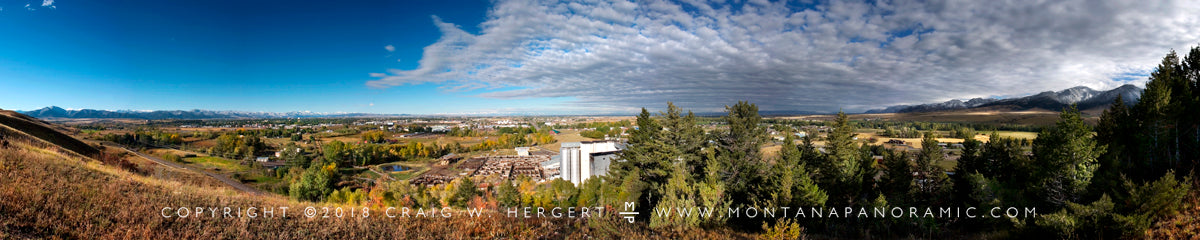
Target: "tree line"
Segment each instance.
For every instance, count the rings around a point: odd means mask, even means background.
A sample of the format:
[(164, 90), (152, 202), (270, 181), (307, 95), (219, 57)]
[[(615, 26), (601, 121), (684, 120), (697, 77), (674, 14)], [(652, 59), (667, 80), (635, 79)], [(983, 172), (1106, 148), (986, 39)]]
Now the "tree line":
[[(1038, 137), (1029, 144), (991, 132), (987, 142), (966, 138), (961, 157), (953, 170), (941, 167), (947, 155), (938, 145), (931, 127), (921, 133), (923, 149), (913, 152), (892, 150), (855, 140), (857, 125), (839, 111), (824, 138), (812, 133), (795, 140), (789, 132), (777, 156), (765, 156), (760, 149), (770, 143), (766, 129), (770, 124), (759, 115), (757, 105), (744, 101), (727, 107), (719, 128), (705, 131), (694, 114), (668, 103), (667, 110), (654, 115), (643, 109), (635, 121), (637, 127), (628, 131), (628, 145), (605, 177), (590, 179), (577, 187), (559, 179), (538, 185), (506, 180), (484, 192), (476, 191), (474, 179), (464, 177), (442, 186), (390, 186), (382, 190), (362, 191), (373, 204), (416, 206), (463, 206), (494, 201), (501, 207), (528, 206), (623, 206), (623, 202), (635, 202), (639, 209), (686, 207), (716, 208), (837, 207), (871, 208), (912, 207), (1031, 207), (1041, 215), (1029, 218), (835, 218), (831, 219), (755, 218), (733, 218), (646, 214), (636, 216), (653, 229), (723, 228), (800, 231), (834, 237), (947, 237), (959, 232), (999, 232), (1011, 237), (1108, 238), (1142, 238), (1153, 223), (1177, 215), (1193, 192), (1200, 147), (1200, 46), (1181, 59), (1172, 51), (1153, 72), (1140, 102), (1128, 107), (1118, 98), (1094, 126), (1088, 125), (1075, 107), (1063, 109), (1056, 124), (1039, 128)], [(331, 163), (312, 164), (298, 182), (324, 184), (337, 173)], [(319, 199), (334, 191), (330, 187), (311, 195), (295, 189), (308, 186), (293, 184), (293, 196), (300, 193), (299, 199)], [(974, 135), (972, 126), (954, 126), (962, 129), (944, 128), (959, 136)], [(342, 195), (337, 200), (361, 198)]]
[[(624, 161), (616, 164), (605, 182), (616, 189), (612, 202), (635, 201), (640, 206), (671, 207), (695, 206), (738, 207), (810, 206), (867, 207), (896, 206), (954, 206), (988, 208), (995, 206), (1036, 207), (1044, 216), (1024, 219), (932, 219), (928, 218), (807, 220), (787, 221), (780, 219), (704, 219), (680, 217), (640, 216), (654, 227), (690, 228), (718, 226), (751, 227), (769, 224), (794, 224), (810, 231), (836, 236), (941, 236), (951, 230), (1001, 230), (1018, 235), (1042, 236), (1048, 234), (1071, 238), (1140, 237), (1154, 222), (1178, 213), (1191, 190), (1197, 159), (1200, 155), (1200, 102), (1197, 81), (1200, 77), (1200, 46), (1181, 59), (1172, 51), (1152, 74), (1140, 102), (1128, 107), (1118, 98), (1102, 116), (1098, 126), (1087, 125), (1075, 107), (1064, 109), (1055, 125), (1044, 127), (1029, 147), (1014, 139), (1001, 137), (993, 132), (987, 142), (966, 138), (962, 157), (955, 169), (943, 169), (939, 164), (946, 157), (930, 130), (924, 132), (920, 152), (889, 151), (854, 141), (856, 126), (841, 112), (832, 123), (822, 151), (817, 150), (810, 134), (797, 145), (786, 139), (778, 157), (764, 157), (760, 151), (766, 141), (764, 126), (754, 104), (743, 102), (727, 107), (725, 121), (729, 128), (706, 133), (697, 128), (692, 114), (684, 115), (671, 103), (667, 111), (654, 116), (643, 110), (637, 119), (638, 129), (630, 132), (629, 147), (622, 154)], [(973, 135), (973, 129), (956, 129), (954, 135)], [(883, 154), (883, 162), (875, 162), (873, 154)]]

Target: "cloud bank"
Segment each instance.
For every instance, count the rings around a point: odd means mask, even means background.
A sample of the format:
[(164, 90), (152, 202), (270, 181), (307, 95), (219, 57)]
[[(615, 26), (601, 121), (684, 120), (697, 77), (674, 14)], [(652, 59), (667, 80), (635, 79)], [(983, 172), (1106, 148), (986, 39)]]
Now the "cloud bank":
[(1040, 1), (883, 1), (872, 3), (837, 1), (819, 3), (750, 1), (725, 5), (700, 1), (578, 2), (503, 0), (495, 2), (477, 35), (434, 17), (433, 22), (443, 34), (439, 41), (426, 47), (416, 69), (391, 69), (371, 75), (370, 87), (383, 88), (415, 84), (439, 84), (444, 92), (476, 91), (480, 97), (505, 99), (522, 98), (571, 97), (562, 108), (629, 111), (642, 107), (660, 108), (667, 100), (697, 111), (718, 111), (740, 99), (758, 103), (763, 110), (858, 111), (890, 105), (937, 102), (955, 98), (1018, 95), (1083, 86), (1106, 90), (1126, 83), (1140, 84), (1169, 49), (1182, 50), (1200, 41), (1200, 5), (1190, 1), (1104, 1), (1082, 0)]

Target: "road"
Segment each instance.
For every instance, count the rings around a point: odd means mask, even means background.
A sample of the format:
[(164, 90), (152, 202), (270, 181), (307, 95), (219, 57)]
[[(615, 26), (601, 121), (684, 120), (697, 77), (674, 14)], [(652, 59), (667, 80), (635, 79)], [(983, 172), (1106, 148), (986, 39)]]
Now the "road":
[(163, 159), (150, 155), (128, 149), (129, 148), (119, 147), (127, 151), (135, 154), (143, 158), (148, 159), (163, 165), (175, 168), (191, 170), (190, 171), (202, 173), (220, 181), (240, 191), (256, 195), (267, 195), (262, 191), (244, 184), (239, 181), (231, 179), (223, 175), (213, 173), (200, 169), (191, 167)]
[[(357, 166), (353, 168), (359, 169), (363, 169), (364, 168), (368, 170), (384, 177), (388, 180), (396, 180), (391, 177), (391, 176), (387, 174), (381, 173), (370, 166)], [(364, 179), (370, 181), (375, 181), (375, 179)]]

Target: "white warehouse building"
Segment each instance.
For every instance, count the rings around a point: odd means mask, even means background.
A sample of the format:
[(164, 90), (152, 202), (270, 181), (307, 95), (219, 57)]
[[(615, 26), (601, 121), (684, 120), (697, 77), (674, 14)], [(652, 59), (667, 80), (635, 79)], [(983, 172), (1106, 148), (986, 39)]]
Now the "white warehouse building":
[(617, 141), (607, 140), (605, 141), (573, 142), (562, 143), (560, 150), (560, 159), (561, 159), (559, 176), (564, 180), (570, 181), (577, 186), (589, 179), (598, 176), (604, 176), (607, 172), (612, 162), (617, 160), (618, 155), (620, 152)]

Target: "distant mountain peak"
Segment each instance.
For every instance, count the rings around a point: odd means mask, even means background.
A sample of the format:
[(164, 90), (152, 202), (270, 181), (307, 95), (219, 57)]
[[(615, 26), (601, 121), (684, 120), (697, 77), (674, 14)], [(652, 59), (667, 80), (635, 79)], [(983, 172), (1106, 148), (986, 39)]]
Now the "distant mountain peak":
[(1143, 89), (1131, 84), (1126, 84), (1107, 91), (1098, 91), (1086, 86), (1078, 86), (1058, 91), (1047, 91), (1025, 97), (1002, 99), (990, 99), (976, 98), (963, 102), (956, 99), (941, 103), (936, 103), (916, 105), (901, 105), (867, 111), (866, 113), (890, 113), (948, 111), (974, 108), (993, 107), (999, 107), (1020, 110), (1032, 109), (1036, 108), (1050, 110), (1058, 110), (1076, 103), (1081, 110), (1085, 110), (1109, 106), (1119, 95), (1128, 105), (1136, 102), (1140, 97)]

